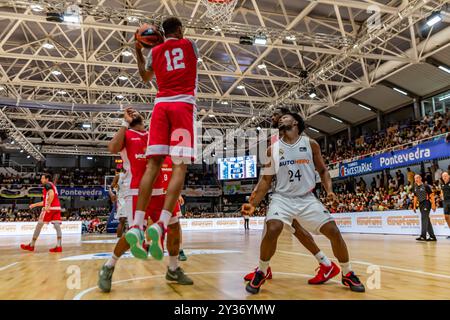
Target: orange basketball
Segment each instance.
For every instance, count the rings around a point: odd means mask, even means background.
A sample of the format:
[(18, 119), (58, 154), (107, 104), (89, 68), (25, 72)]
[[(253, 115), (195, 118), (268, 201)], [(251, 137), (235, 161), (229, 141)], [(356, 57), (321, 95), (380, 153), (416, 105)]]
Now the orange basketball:
[(163, 42), (163, 37), (158, 27), (154, 25), (144, 24), (136, 31), (135, 36), (136, 41), (138, 41), (143, 47), (147, 48), (151, 48)]

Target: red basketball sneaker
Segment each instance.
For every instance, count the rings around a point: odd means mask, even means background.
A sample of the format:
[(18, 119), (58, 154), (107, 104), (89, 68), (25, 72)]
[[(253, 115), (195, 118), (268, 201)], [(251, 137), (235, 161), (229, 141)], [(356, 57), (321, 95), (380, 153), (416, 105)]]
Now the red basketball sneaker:
[(62, 248), (61, 246), (57, 246), (48, 250), (50, 251), (48, 252), (54, 253), (58, 253), (62, 252)]
[[(251, 281), (253, 279), (254, 275), (258, 268), (254, 268), (256, 269), (252, 272), (246, 275), (245, 274), (244, 280), (247, 281)], [(271, 280), (272, 278), (272, 272), (270, 267), (268, 267), (267, 271), (266, 280)]]
[(256, 294), (260, 291), (260, 287), (264, 284), (267, 275), (265, 275), (262, 271), (258, 270), (257, 269), (254, 273), (254, 275), (251, 281), (248, 282), (246, 286), (246, 291), (252, 294)]
[(352, 290), (350, 291), (359, 292), (365, 292), (365, 288), (363, 284), (361, 282), (359, 278), (355, 275), (353, 271), (350, 272), (346, 274), (347, 275), (342, 274), (342, 284), (349, 287)]
[(309, 280), (308, 281), (309, 284), (322, 284), (326, 282), (330, 279), (334, 277), (338, 274), (340, 273), (340, 268), (333, 262), (331, 262), (331, 266), (328, 267), (323, 264), (319, 264), (321, 265), (315, 270), (319, 269), (315, 277)]
[(21, 244), (20, 247), (23, 251), (24, 250), (33, 252), (34, 250), (34, 246), (32, 246), (29, 244)]

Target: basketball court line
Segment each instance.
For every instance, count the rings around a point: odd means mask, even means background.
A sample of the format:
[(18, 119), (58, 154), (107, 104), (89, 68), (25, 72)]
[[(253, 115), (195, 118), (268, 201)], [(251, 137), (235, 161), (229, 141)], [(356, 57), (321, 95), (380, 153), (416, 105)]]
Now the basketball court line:
[[(112, 282), (113, 285), (129, 282), (150, 279), (162, 277), (165, 277), (165, 274), (160, 274), (158, 275), (153, 275), (149, 276), (132, 278), (123, 280), (115, 281)], [(248, 270), (244, 271), (240, 270), (230, 271), (206, 272), (199, 272), (185, 273), (188, 275), (194, 275), (215, 274), (230, 274), (240, 273), (244, 274), (248, 273)], [(315, 276), (313, 275), (303, 274), (299, 273), (277, 272), (273, 272), (274, 275), (282, 275), (302, 277), (311, 278)], [(100, 289), (96, 286), (84, 290), (77, 294), (72, 300), (81, 300), (84, 295), (97, 289)], [(342, 282), (332, 279), (328, 282), (333, 282), (339, 284)], [(101, 294), (107, 294), (106, 292)]]
[[(438, 277), (448, 279), (450, 279), (450, 275), (439, 274), (435, 273), (427, 272), (420, 270), (415, 270), (409, 269), (390, 266), (382, 265), (368, 262), (355, 260), (351, 260), (350, 262), (352, 263), (370, 266), (371, 265), (375, 265), (380, 267), (381, 268), (388, 269), (405, 272), (414, 273), (423, 275), (427, 276)], [(277, 251), (277, 252), (286, 254), (303, 256), (308, 257), (314, 258), (315, 257), (310, 254), (305, 254), (296, 252), (292, 252), (280, 250)], [(333, 258), (330, 259), (336, 261), (338, 260), (334, 258)]]
[(3, 267), (0, 267), (0, 272), (5, 270), (9, 268), (18, 264), (19, 264), (19, 262), (16, 262), (12, 263)]

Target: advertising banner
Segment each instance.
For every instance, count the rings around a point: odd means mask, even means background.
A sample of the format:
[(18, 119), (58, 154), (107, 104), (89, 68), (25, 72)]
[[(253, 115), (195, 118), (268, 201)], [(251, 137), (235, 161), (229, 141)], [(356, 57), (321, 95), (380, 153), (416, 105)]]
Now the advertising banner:
[(372, 161), (373, 171), (379, 171), (384, 169), (410, 165), (415, 163), (427, 161), (440, 158), (450, 157), (450, 143), (445, 142), (445, 137), (440, 139), (436, 140), (417, 145), (417, 146), (403, 150), (395, 151), (381, 154), (374, 157)]
[(347, 163), (340, 163), (339, 170), (339, 176), (342, 177), (347, 177), (356, 175), (360, 175), (372, 172), (372, 158), (368, 158), (366, 159), (358, 160)]
[[(334, 214), (333, 216), (339, 228), (342, 232), (355, 233), (387, 234), (408, 235), (420, 235), (420, 212), (415, 213), (411, 210), (400, 210), (398, 211), (364, 212), (356, 213), (348, 213)], [(443, 213), (442, 208), (436, 210), (436, 212), (431, 212), (430, 217), (435, 234), (439, 236), (446, 236), (450, 235), (450, 230), (447, 225)]]
[[(63, 187), (58, 186), (57, 188), (59, 196), (64, 197), (105, 197), (109, 194), (100, 186), (90, 187)], [(38, 187), (26, 187), (18, 189), (4, 187), (0, 189), (0, 197), (11, 199), (21, 198), (28, 197), (42, 197), (42, 188)]]
[[(0, 236), (12, 236), (29, 235), (33, 235), (34, 230), (36, 226), (37, 222), (0, 222)], [(61, 228), (63, 236), (69, 234), (76, 234), (81, 235), (82, 225), (82, 221), (62, 221)], [(56, 235), (56, 232), (52, 224), (45, 224), (41, 231), (41, 235)]]
[(407, 149), (383, 153), (375, 156), (346, 163), (339, 163), (339, 177), (343, 178), (356, 175), (360, 175), (382, 170), (387, 169), (410, 165), (421, 162), (428, 161), (435, 159), (450, 157), (450, 143), (446, 142), (445, 138), (441, 138), (439, 139), (423, 143)]

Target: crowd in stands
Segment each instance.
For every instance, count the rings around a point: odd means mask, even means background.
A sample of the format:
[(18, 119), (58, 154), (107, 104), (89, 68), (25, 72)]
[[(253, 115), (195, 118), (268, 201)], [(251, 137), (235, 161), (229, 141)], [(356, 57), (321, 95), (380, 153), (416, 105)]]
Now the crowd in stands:
[(419, 121), (407, 121), (404, 125), (392, 124), (386, 129), (379, 132), (374, 132), (371, 134), (363, 135), (354, 140), (345, 140), (341, 138), (337, 139), (335, 143), (330, 144), (327, 152), (323, 155), (327, 164), (332, 164), (343, 160), (355, 158), (369, 154), (379, 153), (387, 149), (436, 136), (440, 134), (445, 134), (449, 131), (450, 123), (450, 111), (444, 115), (438, 112), (431, 116), (425, 116)]
[[(98, 207), (94, 208), (82, 208), (68, 209), (62, 213), (62, 220), (71, 221), (91, 221), (103, 216), (109, 216), (110, 212), (110, 209), (105, 207)], [(11, 207), (0, 207), (0, 222), (16, 222), (37, 221), (39, 217), (41, 211), (36, 209), (31, 210), (29, 209), (23, 209), (15, 210)]]
[[(338, 197), (338, 201), (334, 202), (326, 197), (325, 193), (321, 192), (318, 196), (327, 207), (331, 213), (356, 212), (396, 210), (408, 210), (413, 208), (413, 201), (414, 197), (413, 190), (415, 173), (408, 168), (406, 177), (399, 169), (394, 176), (388, 175), (386, 177), (381, 173), (374, 177), (369, 186), (361, 177), (359, 181), (351, 180), (334, 185), (334, 191)], [(437, 207), (442, 207), (442, 201), (440, 196), (441, 178), (442, 170), (435, 165), (426, 169), (426, 174), (422, 174), (424, 183), (429, 184), (434, 192)]]
[[(97, 168), (97, 171), (84, 169), (73, 169), (61, 168), (56, 172), (52, 172), (54, 181), (57, 185), (68, 186), (88, 186), (103, 185), (104, 183), (105, 175), (114, 175), (114, 169), (101, 169)], [(14, 175), (12, 174), (0, 174), (0, 185), (4, 185), (16, 187), (19, 187), (31, 185), (40, 185), (41, 175), (46, 172), (39, 172), (37, 173), (23, 173)]]
[(219, 185), (219, 184), (216, 177), (213, 173), (209, 174), (206, 174), (198, 172), (189, 172), (188, 170), (188, 172), (185, 179), (185, 185), (186, 187), (199, 186), (214, 186)]

